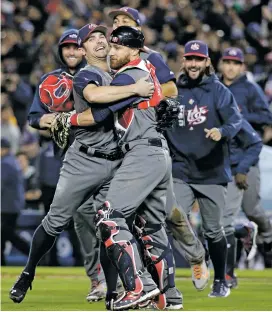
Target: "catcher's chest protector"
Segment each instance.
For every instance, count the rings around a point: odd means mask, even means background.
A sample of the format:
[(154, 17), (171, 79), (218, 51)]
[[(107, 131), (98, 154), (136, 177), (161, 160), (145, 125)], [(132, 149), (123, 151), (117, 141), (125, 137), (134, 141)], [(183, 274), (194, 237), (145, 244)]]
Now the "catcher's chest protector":
[[(155, 68), (149, 61), (140, 59), (131, 62), (127, 64), (120, 69), (118, 70), (117, 74), (118, 74), (132, 68), (138, 68), (150, 74), (152, 81), (154, 84), (155, 89), (153, 94), (150, 100), (144, 101), (141, 102), (137, 104), (137, 108), (140, 109), (146, 109), (150, 107), (154, 107), (157, 106), (162, 99), (163, 98), (161, 86), (159, 82), (155, 73)], [(127, 73), (129, 76), (129, 71)]]

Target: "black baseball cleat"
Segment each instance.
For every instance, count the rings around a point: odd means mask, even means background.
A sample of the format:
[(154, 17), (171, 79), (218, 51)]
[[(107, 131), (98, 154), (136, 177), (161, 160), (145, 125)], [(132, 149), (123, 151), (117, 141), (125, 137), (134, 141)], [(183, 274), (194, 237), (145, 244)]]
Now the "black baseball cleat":
[(29, 275), (29, 273), (25, 272), (23, 272), (13, 286), (10, 291), (9, 294), (10, 299), (13, 300), (14, 303), (18, 303), (22, 302), (29, 288), (32, 290), (32, 282), (34, 278)]
[(217, 297), (228, 297), (230, 294), (230, 289), (227, 285), (225, 281), (226, 280), (214, 280), (214, 281), (213, 285), (212, 290), (209, 294), (208, 297), (214, 298)]
[(107, 293), (106, 295), (105, 303), (106, 305), (106, 309), (112, 311), (113, 309), (113, 304), (116, 299), (117, 301), (118, 296), (118, 292)]

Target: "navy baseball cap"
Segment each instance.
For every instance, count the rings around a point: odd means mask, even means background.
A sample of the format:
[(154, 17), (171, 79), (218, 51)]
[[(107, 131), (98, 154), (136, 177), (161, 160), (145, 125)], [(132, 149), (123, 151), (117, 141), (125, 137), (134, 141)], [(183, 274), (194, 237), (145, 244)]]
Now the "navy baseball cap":
[(234, 47), (229, 47), (231, 48), (228, 48), (223, 51), (222, 60), (232, 60), (237, 61), (243, 63), (244, 61), (244, 55), (242, 50), (238, 48)]
[(110, 16), (113, 20), (116, 16), (121, 15), (126, 15), (135, 21), (139, 27), (141, 24), (141, 23), (138, 10), (135, 9), (130, 7), (122, 7), (122, 8), (115, 10), (114, 10), (109, 13), (109, 18)]
[(207, 58), (209, 57), (208, 48), (207, 44), (202, 41), (198, 40), (192, 40), (194, 41), (190, 41), (185, 44), (185, 50), (184, 57), (189, 56), (197, 56), (205, 58)]
[(100, 32), (104, 34), (106, 37), (108, 29), (106, 26), (93, 24), (88, 24), (84, 26), (79, 30), (77, 41), (77, 42), (79, 46), (82, 46), (82, 44), (88, 37), (91, 33), (96, 32)]
[(59, 46), (62, 45), (71, 43), (77, 45), (78, 43), (77, 44), (78, 31), (76, 29), (72, 29), (70, 30), (69, 30), (64, 33), (60, 39), (59, 44)]

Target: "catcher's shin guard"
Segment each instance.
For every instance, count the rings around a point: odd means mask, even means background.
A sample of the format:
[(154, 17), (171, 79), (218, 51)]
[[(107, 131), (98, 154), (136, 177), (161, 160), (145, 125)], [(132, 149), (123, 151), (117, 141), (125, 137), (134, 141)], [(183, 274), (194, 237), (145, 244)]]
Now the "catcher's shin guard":
[[(148, 225), (149, 228), (153, 228), (152, 230), (146, 231), (145, 228), (146, 221), (141, 217), (137, 215), (135, 218), (134, 225), (133, 224), (134, 231), (142, 247), (144, 260), (146, 266), (153, 279), (156, 283), (161, 292), (161, 294), (155, 299), (155, 303), (158, 309), (162, 310), (166, 308), (166, 297), (165, 292), (170, 288), (175, 287), (174, 278), (174, 262), (172, 250), (169, 241), (167, 247), (157, 242), (152, 239), (152, 234), (160, 230), (162, 226), (160, 224), (151, 226), (152, 225)], [(159, 255), (155, 255), (151, 250), (155, 247), (163, 251)]]
[[(107, 201), (103, 206), (98, 209), (96, 220), (96, 224), (100, 234), (101, 239), (105, 246), (108, 257), (116, 268), (122, 281), (125, 290), (137, 294), (143, 291), (143, 284), (140, 278), (136, 268), (135, 258), (134, 253), (133, 242), (136, 243), (135, 239), (129, 240), (123, 240), (115, 241), (114, 237), (122, 230), (130, 231), (125, 228), (120, 228), (115, 221), (105, 218), (105, 216), (115, 216), (115, 211), (108, 209), (111, 207)], [(102, 209), (104, 212), (104, 217), (100, 218), (103, 214)], [(120, 213), (117, 213), (117, 214), (120, 219)]]

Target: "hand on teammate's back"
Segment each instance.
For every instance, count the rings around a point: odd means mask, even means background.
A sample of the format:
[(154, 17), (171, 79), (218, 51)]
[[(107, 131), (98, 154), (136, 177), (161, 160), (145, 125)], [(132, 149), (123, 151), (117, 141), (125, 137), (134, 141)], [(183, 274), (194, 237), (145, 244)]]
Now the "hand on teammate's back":
[(154, 84), (146, 80), (149, 78), (149, 75), (146, 76), (138, 80), (135, 84), (135, 90), (136, 94), (137, 94), (142, 97), (151, 97), (154, 92)]
[(220, 141), (222, 137), (222, 135), (219, 129), (217, 128), (211, 128), (213, 129), (208, 130), (210, 129), (204, 129), (204, 130), (206, 133), (206, 138), (209, 138), (215, 141)]
[(246, 174), (238, 173), (235, 176), (235, 181), (238, 188), (242, 190), (246, 190), (248, 187), (247, 180), (247, 176)]

